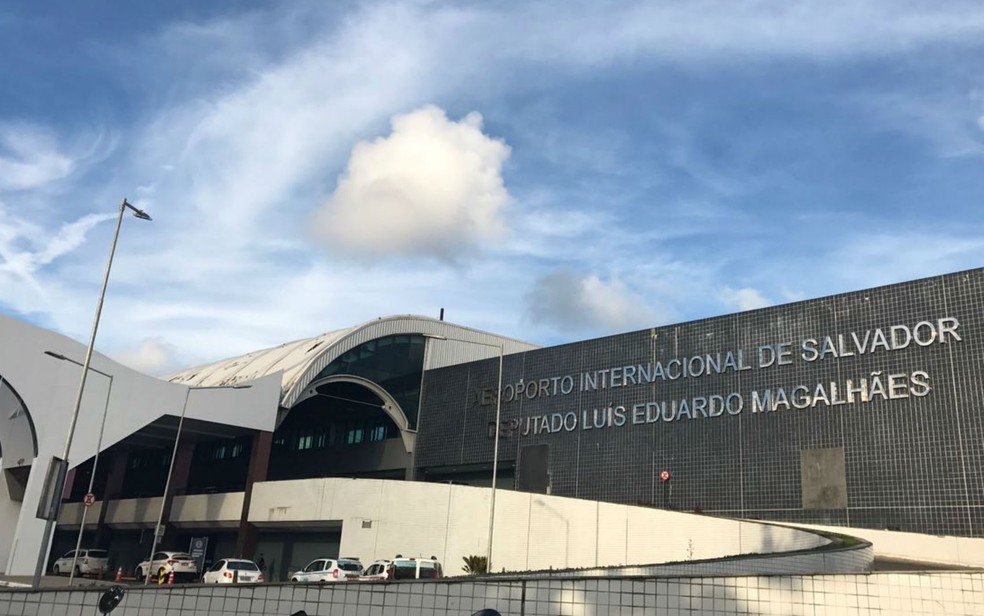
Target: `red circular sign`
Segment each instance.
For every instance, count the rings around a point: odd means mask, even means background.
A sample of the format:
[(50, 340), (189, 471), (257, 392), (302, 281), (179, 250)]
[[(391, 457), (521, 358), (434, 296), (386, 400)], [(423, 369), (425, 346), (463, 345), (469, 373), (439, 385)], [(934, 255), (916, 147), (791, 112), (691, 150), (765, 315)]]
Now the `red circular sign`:
[(94, 504), (96, 500), (95, 494), (91, 493), (86, 493), (83, 498), (83, 502), (86, 507), (88, 507)]
[(660, 474), (660, 479), (665, 482), (669, 480), (671, 476), (669, 471), (667, 470), (662, 470)]

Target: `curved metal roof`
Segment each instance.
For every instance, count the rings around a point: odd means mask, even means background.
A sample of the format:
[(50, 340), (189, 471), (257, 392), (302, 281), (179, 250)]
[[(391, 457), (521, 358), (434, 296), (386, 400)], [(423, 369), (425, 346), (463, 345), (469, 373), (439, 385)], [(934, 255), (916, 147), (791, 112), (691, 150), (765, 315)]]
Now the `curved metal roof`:
[(299, 398), (305, 386), (333, 360), (360, 344), (385, 336), (403, 334), (442, 336), (448, 340), (433, 340), (432, 351), (427, 354), (425, 369), (433, 368), (498, 356), (498, 348), (501, 344), (505, 355), (540, 348), (536, 345), (453, 324), (428, 317), (412, 315), (402, 315), (381, 318), (348, 328), (327, 332), (318, 336), (295, 341), (186, 370), (171, 376), (166, 380), (195, 387), (229, 385), (252, 380), (282, 371), (281, 407), (289, 408)]

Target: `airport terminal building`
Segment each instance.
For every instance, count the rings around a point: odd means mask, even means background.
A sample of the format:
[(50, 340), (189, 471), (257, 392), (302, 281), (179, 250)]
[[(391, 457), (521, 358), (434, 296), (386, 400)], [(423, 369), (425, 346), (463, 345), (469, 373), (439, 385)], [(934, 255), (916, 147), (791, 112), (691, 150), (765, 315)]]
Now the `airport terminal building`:
[[(327, 479), (353, 478), (358, 486), (492, 486), (495, 443), (499, 446), (496, 487), (509, 493), (536, 494), (737, 517), (984, 538), (984, 270), (975, 270), (547, 348), (426, 317), (394, 316), (184, 371), (164, 381), (141, 375), (100, 356), (95, 356), (79, 424), (69, 461), (72, 470), (51, 552), (71, 550), (86, 508), (86, 544), (108, 547), (119, 565), (128, 569), (146, 557), (158, 514), (165, 520), (161, 546), (185, 550), (192, 540), (207, 539), (207, 555), (264, 554), (276, 579), (312, 558), (371, 544), (353, 534), (379, 527), (379, 520), (426, 508), (430, 517), (451, 517), (452, 504), (387, 501), (368, 488), (340, 503), (323, 494)], [(32, 571), (44, 525), (34, 515), (49, 459), (60, 452), (78, 383), (82, 344), (22, 322), (0, 316), (0, 451), (5, 481), (0, 482), (0, 564), (9, 572)], [(454, 555), (483, 552), (481, 537), (462, 545)], [(82, 506), (90, 485), (98, 503)], [(374, 534), (371, 551), (387, 550)], [(308, 499), (330, 504), (307, 508)], [(432, 553), (424, 544), (406, 549)], [(101, 417), (109, 417), (100, 439)]]

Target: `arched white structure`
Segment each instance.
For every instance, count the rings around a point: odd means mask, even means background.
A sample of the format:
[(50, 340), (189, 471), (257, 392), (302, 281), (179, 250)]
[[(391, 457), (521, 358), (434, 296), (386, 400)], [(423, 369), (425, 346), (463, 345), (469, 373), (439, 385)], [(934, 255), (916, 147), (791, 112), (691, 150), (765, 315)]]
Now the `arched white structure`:
[(278, 372), (282, 373), (281, 407), (289, 409), (301, 399), (313, 379), (330, 363), (355, 347), (380, 337), (403, 334), (410, 335), (438, 336), (446, 340), (429, 340), (424, 366), (425, 370), (498, 356), (497, 346), (502, 345), (505, 355), (540, 348), (536, 345), (457, 325), (427, 317), (411, 315), (402, 315), (373, 320), (356, 326), (329, 332), (313, 338), (307, 338), (186, 370), (169, 377), (171, 382), (195, 386), (229, 385), (262, 377)]
[(3, 374), (0, 372), (0, 459), (3, 469), (16, 468), (31, 464), (32, 460), (37, 456), (38, 450), (37, 433), (29, 410), (21, 397), (8, 381), (4, 381)]
[[(17, 395), (19, 404), (10, 410), (11, 399), (1, 401), (8, 412), (0, 419), (3, 453), (4, 482), (0, 482), (0, 572), (24, 576), (33, 573), (42, 541), (44, 522), (35, 516), (45, 474), (52, 455), (61, 457), (79, 384), (80, 366), (45, 355), (46, 350), (79, 361), (85, 356), (85, 346), (64, 336), (0, 314), (0, 375)], [(141, 374), (96, 353), (92, 357), (91, 368), (113, 376), (112, 394), (107, 402), (109, 380), (94, 373), (87, 381), (79, 413), (79, 418), (68, 459), (71, 468), (94, 456), (104, 409), (108, 418), (101, 449), (105, 450), (166, 415), (179, 416), (185, 406), (187, 387)], [(186, 418), (266, 431), (273, 430), (280, 393), (281, 374), (274, 373), (253, 381), (249, 389), (202, 391), (187, 398)], [(16, 481), (9, 471), (14, 468), (18, 471)]]
[(379, 406), (394, 422), (400, 431), (407, 453), (414, 452), (416, 431), (410, 428), (410, 423), (406, 414), (397, 401), (384, 388), (372, 381), (362, 377), (350, 375), (336, 375), (324, 378), (311, 383), (301, 394), (294, 404), (298, 404), (307, 399), (324, 395), (317, 392), (318, 387), (334, 383), (352, 383), (363, 387), (381, 399), (383, 403)]

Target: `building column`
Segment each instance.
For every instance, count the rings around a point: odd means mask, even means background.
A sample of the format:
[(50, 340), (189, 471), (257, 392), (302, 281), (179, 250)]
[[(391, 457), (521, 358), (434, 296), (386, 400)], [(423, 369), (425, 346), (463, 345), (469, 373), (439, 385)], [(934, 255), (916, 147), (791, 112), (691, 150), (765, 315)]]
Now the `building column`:
[(169, 522), (173, 503), (173, 499), (176, 494), (184, 494), (187, 488), (192, 464), (195, 443), (186, 442), (179, 445), (177, 450), (171, 477), (170, 485), (167, 491), (163, 496), (164, 500), (163, 504), (162, 525), (164, 532), (164, 537), (160, 544), (158, 549), (177, 549), (174, 543), (176, 531), (174, 526)]
[(236, 548), (236, 554), (243, 558), (252, 558), (256, 551), (258, 540), (258, 530), (255, 525), (248, 521), (252, 492), (255, 483), (266, 481), (269, 465), (273, 436), (273, 432), (259, 431), (254, 434), (250, 453), (250, 457), (244, 493), (243, 504), (237, 537)]
[(102, 503), (97, 521), (94, 543), (95, 547), (107, 548), (112, 539), (112, 531), (105, 522), (109, 507), (112, 502), (120, 498), (129, 461), (129, 456), (128, 452), (121, 450), (108, 455), (104, 452), (100, 457), (106, 457), (110, 466), (106, 484), (100, 499)]

